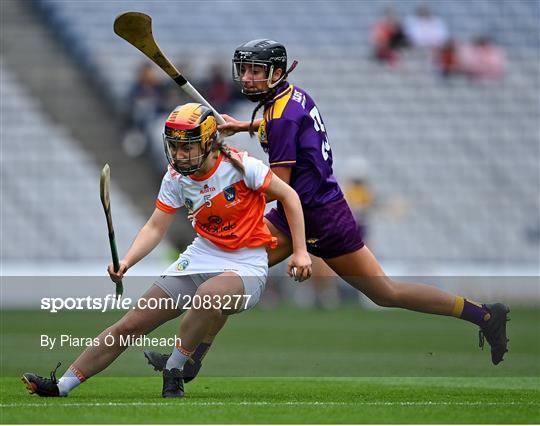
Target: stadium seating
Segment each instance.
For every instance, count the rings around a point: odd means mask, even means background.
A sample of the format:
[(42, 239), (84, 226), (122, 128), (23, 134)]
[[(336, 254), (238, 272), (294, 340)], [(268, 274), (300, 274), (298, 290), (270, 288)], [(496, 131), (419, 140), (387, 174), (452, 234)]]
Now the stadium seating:
[[(323, 115), (334, 154), (336, 175), (344, 182), (355, 175), (354, 156), (365, 158), (369, 165), (369, 177), (376, 191), (377, 206), (371, 219), (370, 244), (381, 259), (422, 262), (469, 261), (538, 265), (539, 239), (528, 237), (528, 229), (538, 229), (539, 195), (538, 165), (539, 67), (538, 2), (477, 0), (465, 2), (445, 1), (430, 2), (431, 8), (446, 20), (452, 33), (464, 40), (479, 34), (490, 34), (504, 48), (509, 60), (508, 74), (502, 82), (479, 86), (460, 79), (446, 83), (436, 76), (426, 52), (406, 52), (401, 70), (391, 70), (371, 61), (367, 35), (369, 26), (380, 14), (380, 7), (370, 2), (357, 1), (268, 3), (260, 2), (177, 2), (101, 2), (98, 8), (91, 2), (66, 2), (58, 0), (42, 0), (37, 3), (51, 24), (85, 66), (95, 68), (117, 99), (124, 100), (139, 63), (147, 59), (112, 33), (112, 21), (118, 13), (134, 9), (148, 13), (153, 17), (155, 38), (167, 54), (179, 63), (188, 64), (192, 80), (203, 76), (209, 63), (217, 60), (227, 64), (234, 49), (240, 42), (257, 37), (273, 37), (287, 44), (290, 56), (301, 63), (290, 79), (313, 95)], [(398, 1), (394, 6), (403, 15), (413, 11), (420, 1)], [(249, 116), (250, 104), (235, 112), (243, 117)], [(243, 146), (254, 143), (238, 136), (234, 141)]]
[[(106, 223), (99, 197), (99, 178), (100, 166), (93, 164), (65, 130), (51, 122), (37, 100), (22, 87), (0, 56), (0, 73), (2, 77), (2, 109), (0, 125), (2, 132), (2, 262), (8, 273), (24, 274), (25, 268), (32, 269), (35, 263), (72, 262), (95, 262), (100, 265), (99, 274), (103, 273), (105, 266), (110, 260)], [(113, 181), (111, 186), (114, 218), (118, 244), (125, 251), (145, 220), (117, 188)], [(163, 256), (164, 245), (148, 258), (153, 262)], [(10, 261), (13, 265), (19, 262), (26, 265), (17, 271), (9, 268)], [(87, 269), (79, 273), (95, 272), (95, 270)]]

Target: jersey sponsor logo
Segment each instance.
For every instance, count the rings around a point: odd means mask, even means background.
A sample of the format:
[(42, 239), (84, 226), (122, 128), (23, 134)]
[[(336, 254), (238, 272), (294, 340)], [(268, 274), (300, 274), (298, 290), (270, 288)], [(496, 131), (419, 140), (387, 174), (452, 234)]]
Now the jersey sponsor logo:
[(213, 192), (217, 189), (214, 187), (209, 187), (208, 183), (207, 185), (206, 183), (203, 188), (200, 191), (200, 193), (201, 195), (206, 194), (212, 192)]
[(185, 207), (189, 210), (192, 210), (194, 205), (192, 200), (188, 198), (186, 198), (184, 202)]
[(225, 207), (226, 209), (231, 208), (235, 206), (240, 203), (241, 203), (241, 199), (237, 199), (231, 203), (226, 204)]
[(222, 223), (222, 218), (220, 216), (214, 215), (212, 215), (208, 217), (208, 219), (209, 223), (218, 224)]
[(236, 191), (234, 187), (235, 186), (229, 186), (223, 190), (223, 192), (225, 199), (229, 202), (233, 201), (236, 197)]
[(219, 223), (211, 223), (201, 224), (200, 227), (204, 230), (208, 232), (215, 233), (219, 233), (224, 232), (235, 229), (236, 227), (236, 223), (227, 222), (227, 224), (220, 226), (221, 222)]
[[(199, 226), (203, 231), (214, 234), (219, 234), (233, 230), (237, 227), (236, 223), (232, 223), (229, 221), (223, 225), (221, 217), (216, 216), (211, 216), (208, 218), (209, 222), (200, 224)], [(231, 234), (227, 236), (219, 236), (222, 238), (234, 238), (238, 237), (234, 234)]]
[(182, 272), (186, 270), (189, 265), (189, 259), (185, 259), (185, 258), (179, 261), (176, 266), (176, 270), (179, 272)]

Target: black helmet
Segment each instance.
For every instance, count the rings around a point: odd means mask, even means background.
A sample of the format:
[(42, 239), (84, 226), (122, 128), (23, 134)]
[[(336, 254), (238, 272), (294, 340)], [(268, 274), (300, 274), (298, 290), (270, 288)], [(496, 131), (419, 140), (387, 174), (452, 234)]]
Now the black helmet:
[[(233, 58), (233, 79), (242, 85), (242, 93), (252, 101), (258, 101), (272, 88), (282, 82), (285, 76), (287, 68), (287, 53), (285, 47), (280, 43), (273, 40), (265, 39), (258, 39), (247, 42), (236, 48)], [(256, 92), (249, 92), (244, 89), (241, 76), (241, 68), (242, 64), (257, 65), (263, 65), (266, 69), (266, 79), (268, 86), (267, 90)], [(282, 78), (275, 82), (272, 82), (273, 73), (278, 68), (282, 70)]]

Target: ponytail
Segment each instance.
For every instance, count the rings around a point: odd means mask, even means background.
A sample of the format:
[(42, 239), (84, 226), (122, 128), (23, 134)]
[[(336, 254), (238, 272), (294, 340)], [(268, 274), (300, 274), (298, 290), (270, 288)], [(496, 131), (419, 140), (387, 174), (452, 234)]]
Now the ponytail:
[(244, 175), (245, 175), (245, 168), (241, 161), (238, 158), (234, 157), (232, 152), (229, 146), (221, 139), (216, 139), (213, 144), (212, 149), (219, 149), (222, 154), (232, 163), (232, 165)]
[(260, 109), (262, 107), (268, 103), (273, 99), (281, 85), (278, 85), (268, 91), (265, 96), (261, 99), (255, 108), (252, 113), (251, 120), (249, 126), (249, 133), (250, 137), (254, 136), (255, 132), (253, 129), (253, 124), (257, 113)]

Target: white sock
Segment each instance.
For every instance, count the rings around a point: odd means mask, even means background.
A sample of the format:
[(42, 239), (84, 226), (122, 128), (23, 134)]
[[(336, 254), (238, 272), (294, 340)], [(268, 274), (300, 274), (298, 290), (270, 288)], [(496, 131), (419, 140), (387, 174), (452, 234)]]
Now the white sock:
[(57, 385), (61, 396), (66, 396), (73, 389), (79, 385), (86, 380), (86, 379), (78, 369), (72, 365), (64, 374), (59, 380)]
[(176, 368), (182, 371), (185, 364), (189, 359), (193, 352), (194, 351), (189, 351), (178, 344), (173, 350), (171, 355), (168, 360), (165, 368), (170, 371), (172, 368)]

